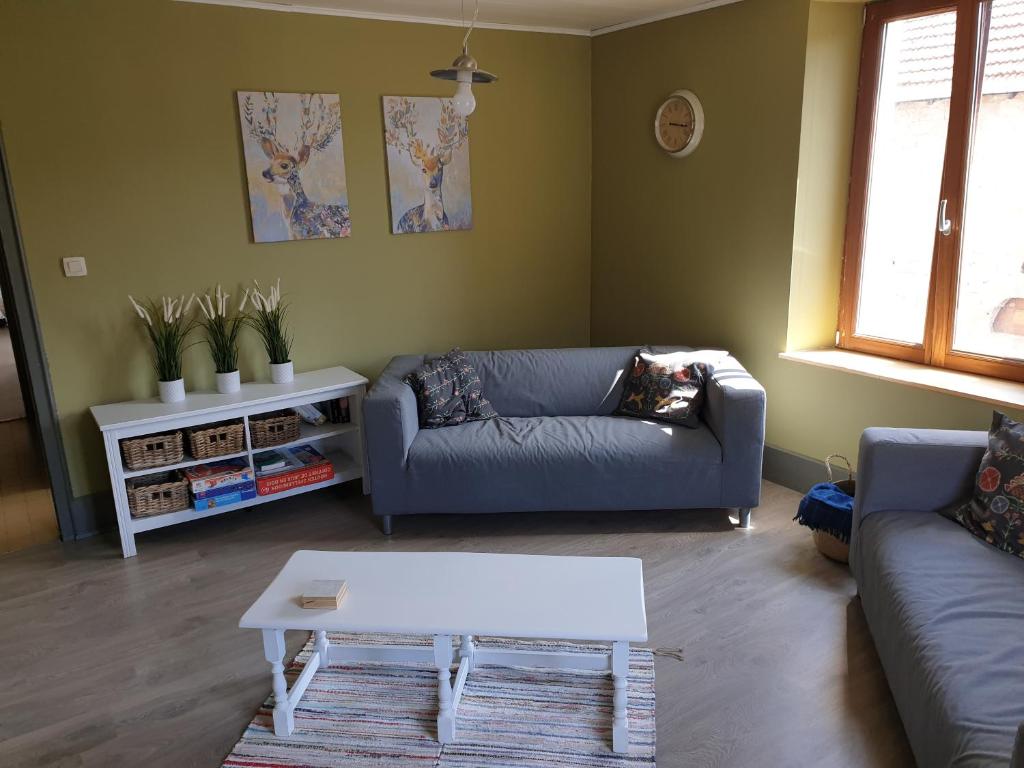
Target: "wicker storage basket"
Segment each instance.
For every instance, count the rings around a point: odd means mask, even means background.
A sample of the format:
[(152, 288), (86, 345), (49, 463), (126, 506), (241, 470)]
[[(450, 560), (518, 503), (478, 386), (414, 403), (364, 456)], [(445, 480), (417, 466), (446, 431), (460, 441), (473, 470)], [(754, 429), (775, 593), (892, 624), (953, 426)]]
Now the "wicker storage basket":
[(177, 463), (183, 460), (183, 436), (180, 430), (173, 433), (150, 435), (122, 440), (120, 444), (126, 468), (131, 471), (153, 468)]
[(136, 478), (132, 478), (126, 481), (126, 488), (131, 516), (136, 518), (147, 517), (187, 509), (190, 505), (188, 481), (183, 478), (176, 472), (167, 472)]
[(849, 557), (849, 544), (843, 542), (829, 533), (818, 530), (812, 532), (813, 540), (818, 551), (826, 557), (837, 562), (848, 563)]
[[(849, 462), (845, 457), (838, 455), (830, 455), (825, 462), (828, 482), (833, 482), (837, 488), (850, 496), (855, 496), (856, 483), (853, 477), (852, 468)], [(819, 552), (828, 558), (841, 563), (848, 563), (849, 557), (849, 544), (824, 531), (816, 530), (813, 534), (813, 540)], [(834, 459), (840, 459), (846, 463), (848, 479), (840, 481), (833, 481), (831, 462)]]
[(292, 411), (284, 411), (277, 413), (267, 414), (249, 420), (252, 448), (268, 448), (291, 441), (299, 439), (300, 435), (299, 427), (300, 417)]
[(238, 453), (244, 450), (244, 424), (240, 421), (204, 426), (187, 430), (191, 454), (193, 458), (200, 460), (206, 460), (229, 454)]

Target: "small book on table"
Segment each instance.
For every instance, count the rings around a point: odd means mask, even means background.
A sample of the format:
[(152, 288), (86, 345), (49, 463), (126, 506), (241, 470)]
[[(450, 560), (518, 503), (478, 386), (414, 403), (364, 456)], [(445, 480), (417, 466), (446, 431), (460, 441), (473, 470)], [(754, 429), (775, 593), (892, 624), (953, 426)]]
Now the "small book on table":
[(348, 588), (345, 580), (314, 580), (309, 583), (305, 589), (301, 598), (302, 607), (312, 609), (337, 609), (347, 594)]

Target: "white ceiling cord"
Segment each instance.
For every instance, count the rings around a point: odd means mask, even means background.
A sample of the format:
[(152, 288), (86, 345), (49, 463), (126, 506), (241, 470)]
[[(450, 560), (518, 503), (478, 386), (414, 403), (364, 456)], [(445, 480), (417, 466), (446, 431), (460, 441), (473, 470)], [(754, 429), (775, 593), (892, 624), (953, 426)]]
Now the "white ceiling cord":
[[(464, 52), (468, 52), (468, 41), (477, 21), (479, 13), (479, 0), (475, 0), (475, 6), (473, 16), (470, 25), (465, 34), (462, 44), (462, 48)], [(465, 26), (465, 0), (461, 0), (461, 4), (462, 10), (461, 14), (463, 26)]]

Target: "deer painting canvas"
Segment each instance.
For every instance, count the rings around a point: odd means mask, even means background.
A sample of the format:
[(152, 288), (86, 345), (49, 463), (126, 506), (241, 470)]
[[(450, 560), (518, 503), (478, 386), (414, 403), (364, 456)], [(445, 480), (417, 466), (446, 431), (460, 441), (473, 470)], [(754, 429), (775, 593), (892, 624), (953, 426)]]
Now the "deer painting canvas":
[(456, 114), (451, 99), (421, 97), (384, 97), (385, 131), (388, 164), (392, 228), (393, 234), (472, 229), (472, 213), (467, 119)]
[(247, 175), (253, 236), (256, 242), (348, 237), (351, 229), (345, 173), (339, 96), (335, 94), (305, 94), (262, 92), (237, 92)]

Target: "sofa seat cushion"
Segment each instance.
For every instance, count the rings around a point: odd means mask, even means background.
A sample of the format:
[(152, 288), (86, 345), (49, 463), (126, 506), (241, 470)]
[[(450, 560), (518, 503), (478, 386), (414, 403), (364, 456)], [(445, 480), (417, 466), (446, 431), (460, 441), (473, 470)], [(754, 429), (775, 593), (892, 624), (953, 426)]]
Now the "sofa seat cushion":
[(876, 512), (864, 519), (859, 530), (861, 566), (860, 596), (890, 685), (908, 734), (928, 734), (927, 740), (912, 744), (919, 766), (1009, 766), (1017, 729), (1024, 720), (1024, 659), (1022, 655), (1024, 632), (1024, 560), (996, 549), (935, 512)]
[(410, 447), (406, 469), (418, 512), (483, 512), (579, 509), (655, 509), (716, 504), (721, 495), (722, 452), (720, 444), (705, 424), (693, 429), (651, 421), (611, 416), (571, 416), (563, 417), (500, 417), (489, 421), (469, 423), (450, 429), (420, 431)]

